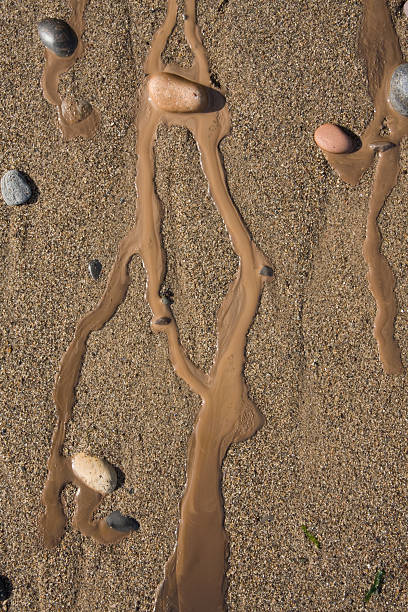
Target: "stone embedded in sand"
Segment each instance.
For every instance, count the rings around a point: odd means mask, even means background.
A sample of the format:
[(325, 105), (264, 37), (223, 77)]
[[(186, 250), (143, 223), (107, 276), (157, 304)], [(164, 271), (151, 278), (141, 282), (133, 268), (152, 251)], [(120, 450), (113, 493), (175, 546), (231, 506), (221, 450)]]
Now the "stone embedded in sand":
[(381, 153), (386, 151), (396, 146), (395, 145), (394, 143), (389, 141), (378, 141), (371, 143), (369, 146), (374, 152)]
[(47, 18), (38, 23), (38, 32), (42, 43), (59, 57), (70, 57), (75, 51), (78, 44), (78, 39), (74, 30), (64, 20), (53, 18)]
[(408, 117), (408, 64), (405, 63), (398, 66), (393, 72), (390, 83), (389, 101), (394, 110), (404, 116)]
[(160, 318), (155, 320), (154, 323), (154, 324), (159, 325), (161, 326), (170, 324), (171, 322), (171, 318), (167, 317), (162, 317)]
[(138, 530), (140, 525), (137, 520), (132, 517), (123, 515), (119, 511), (115, 511), (106, 517), (106, 521), (109, 527), (116, 529), (118, 531), (126, 533)]
[(160, 73), (150, 76), (148, 83), (149, 100), (156, 106), (165, 112), (186, 113), (192, 113), (203, 112), (208, 109), (208, 98), (206, 88), (198, 83), (189, 80), (170, 73)]
[(17, 170), (14, 169), (6, 172), (1, 179), (1, 193), (7, 205), (12, 206), (17, 206), (26, 203), (30, 198), (32, 194), (32, 190), (26, 175)]
[(265, 265), (261, 268), (260, 273), (260, 275), (270, 277), (272, 277), (274, 273), (273, 274), (273, 269), (269, 266)]
[(87, 101), (83, 99), (76, 100), (73, 96), (68, 96), (63, 99), (61, 106), (61, 109), (63, 117), (68, 123), (77, 123), (87, 118), (92, 112), (92, 105)]
[(354, 144), (352, 139), (343, 129), (336, 125), (328, 123), (326, 123), (317, 128), (314, 134), (314, 139), (319, 148), (327, 152), (341, 154), (353, 152)]
[(105, 460), (82, 453), (78, 453), (72, 457), (72, 469), (75, 476), (90, 488), (103, 495), (110, 493), (115, 489), (117, 482), (117, 474), (114, 468)]
[(91, 261), (90, 261), (88, 265), (88, 269), (89, 273), (94, 280), (98, 280), (102, 271), (102, 265), (100, 261), (96, 259)]
[(403, 7), (403, 13), (406, 15), (404, 16), (408, 16), (408, 1), (406, 2), (405, 3)]

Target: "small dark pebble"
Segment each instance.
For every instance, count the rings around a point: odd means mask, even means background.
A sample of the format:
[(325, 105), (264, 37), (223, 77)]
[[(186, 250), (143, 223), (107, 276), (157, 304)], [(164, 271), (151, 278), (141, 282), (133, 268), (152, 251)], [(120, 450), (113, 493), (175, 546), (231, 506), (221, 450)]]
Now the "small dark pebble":
[(0, 601), (6, 601), (11, 596), (12, 588), (11, 583), (9, 579), (1, 575), (0, 576)]
[(157, 325), (167, 325), (171, 323), (171, 318), (167, 317), (162, 317), (153, 322)]
[(273, 272), (272, 268), (271, 268), (268, 266), (263, 266), (260, 271), (260, 274), (264, 276), (272, 277), (274, 273)]
[(132, 517), (122, 515), (120, 511), (115, 511), (106, 517), (106, 521), (109, 527), (125, 533), (138, 530), (140, 525), (137, 520)]
[(64, 20), (53, 18), (47, 18), (38, 23), (38, 32), (42, 43), (59, 57), (70, 57), (75, 51), (78, 44), (78, 39), (74, 30)]
[(100, 276), (102, 269), (102, 265), (99, 260), (94, 259), (90, 262), (88, 266), (88, 269), (91, 276), (94, 280), (97, 280)]

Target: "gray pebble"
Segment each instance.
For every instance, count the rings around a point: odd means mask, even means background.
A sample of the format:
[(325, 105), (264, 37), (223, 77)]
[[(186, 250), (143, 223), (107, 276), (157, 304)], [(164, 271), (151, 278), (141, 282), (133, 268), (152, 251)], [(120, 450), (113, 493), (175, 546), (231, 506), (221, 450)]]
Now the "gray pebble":
[(395, 145), (395, 144), (389, 141), (377, 141), (370, 144), (369, 147), (375, 152), (381, 153), (386, 151), (396, 146)]
[(129, 516), (123, 516), (120, 511), (115, 511), (106, 517), (106, 521), (109, 527), (116, 529), (118, 531), (126, 533), (131, 531), (135, 531), (139, 529), (139, 524), (137, 520)]
[(70, 57), (75, 51), (78, 44), (78, 39), (74, 30), (64, 20), (53, 18), (47, 18), (38, 23), (38, 32), (42, 43), (59, 57)]
[(32, 194), (32, 189), (27, 179), (24, 174), (17, 170), (11, 170), (6, 172), (1, 179), (1, 189), (2, 195), (7, 205), (11, 206), (23, 204), (29, 200)]
[(171, 323), (171, 318), (167, 317), (162, 317), (160, 318), (155, 320), (154, 323), (157, 325), (167, 325)]
[(272, 277), (273, 275), (273, 269), (268, 266), (263, 266), (260, 271), (260, 274), (264, 276)]
[(93, 260), (89, 263), (88, 268), (90, 274), (93, 279), (96, 280), (99, 278), (102, 271), (102, 265), (99, 260), (95, 259), (96, 260)]
[(395, 110), (404, 116), (408, 116), (408, 64), (405, 63), (398, 66), (394, 71), (391, 78), (390, 87), (390, 95), (389, 97), (391, 105)]

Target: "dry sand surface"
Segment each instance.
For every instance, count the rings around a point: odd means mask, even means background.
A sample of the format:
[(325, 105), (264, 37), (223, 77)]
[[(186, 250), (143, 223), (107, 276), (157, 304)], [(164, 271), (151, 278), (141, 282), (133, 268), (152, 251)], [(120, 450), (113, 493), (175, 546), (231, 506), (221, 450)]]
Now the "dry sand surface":
[[(364, 596), (380, 566), (386, 571), (382, 595), (373, 595), (367, 610), (408, 610), (407, 535), (407, 377), (384, 376), (372, 332), (375, 304), (367, 285), (362, 249), (373, 168), (366, 173), (357, 187), (346, 186), (334, 173), (312, 141), (316, 126), (330, 120), (361, 134), (372, 114), (364, 66), (356, 51), (362, 6), (359, 0), (338, 1), (228, 0), (198, 0), (197, 14), (212, 73), (224, 89), (232, 118), (232, 131), (221, 145), (230, 191), (254, 240), (274, 265), (275, 277), (266, 287), (248, 339), (245, 373), (250, 395), (265, 417), (265, 425), (253, 438), (231, 447), (222, 468), (226, 529), (230, 537), (227, 607), (230, 612), (364, 610)], [(101, 546), (69, 527), (60, 546), (48, 552), (42, 547), (37, 527), (52, 432), (56, 421), (52, 392), (58, 364), (71, 339), (78, 319), (95, 305), (102, 293), (120, 241), (135, 218), (135, 117), (145, 57), (153, 35), (165, 17), (165, 0), (89, 1), (85, 11), (85, 54), (61, 80), (60, 92), (72, 91), (88, 99), (101, 113), (101, 126), (94, 139), (64, 142), (56, 125), (56, 111), (43, 97), (39, 82), (45, 60), (36, 25), (44, 17), (70, 18), (68, 1), (1, 1), (0, 74), (1, 174), (13, 167), (27, 172), (38, 185), (38, 201), (21, 207), (0, 206), (1, 360), (0, 447), (0, 572), (13, 582), (9, 611), (151, 611), (165, 563), (173, 549), (185, 478), (187, 443), (201, 402), (170, 367), (165, 334), (152, 334), (149, 310), (144, 300), (145, 272), (138, 256), (129, 265), (132, 279), (125, 302), (104, 329), (91, 335), (66, 440), (66, 453), (85, 452), (105, 457), (125, 473), (124, 485), (103, 500), (98, 517), (117, 509), (138, 519), (141, 529), (116, 546)], [(163, 235), (169, 263), (165, 286), (174, 292), (174, 312), (184, 344), (194, 362), (207, 371), (214, 357), (216, 314), (238, 266), (224, 226), (209, 196), (195, 142), (185, 129), (160, 127), (156, 147), (157, 191), (163, 206)], [(408, 367), (408, 270), (407, 147), (403, 147), (400, 179), (379, 218), (384, 250), (395, 274), (398, 305), (396, 332), (404, 364)], [(187, 66), (191, 58), (182, 34), (181, 7), (179, 24), (163, 57)], [(404, 53), (408, 51), (408, 20), (399, 13), (401, 3), (393, 0), (390, 5)], [(95, 257), (104, 264), (99, 282), (89, 276), (86, 265)], [(314, 548), (300, 528), (303, 523), (320, 538), (321, 550)], [(72, 516), (74, 487), (63, 493), (68, 515)]]

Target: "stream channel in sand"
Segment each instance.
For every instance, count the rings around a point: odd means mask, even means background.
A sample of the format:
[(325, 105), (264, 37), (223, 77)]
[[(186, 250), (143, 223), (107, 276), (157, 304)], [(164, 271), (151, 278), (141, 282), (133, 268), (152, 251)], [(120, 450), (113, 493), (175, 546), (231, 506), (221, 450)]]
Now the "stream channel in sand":
[[(156, 611), (210, 612), (224, 609), (227, 540), (223, 525), (223, 504), (220, 486), (222, 461), (230, 444), (251, 437), (263, 423), (262, 416), (249, 399), (243, 376), (244, 354), (247, 333), (255, 315), (263, 285), (272, 275), (272, 270), (265, 258), (250, 238), (243, 222), (229, 195), (218, 148), (220, 141), (229, 131), (229, 116), (224, 97), (212, 88), (206, 56), (196, 22), (195, 0), (185, 0), (184, 31), (194, 57), (191, 69), (185, 70), (173, 64), (163, 65), (161, 55), (177, 20), (177, 0), (169, 0), (166, 19), (155, 35), (145, 66), (146, 81), (141, 91), (141, 106), (138, 119), (137, 168), (137, 199), (136, 222), (121, 243), (103, 295), (97, 307), (79, 321), (72, 341), (63, 357), (56, 379), (54, 396), (58, 417), (48, 464), (48, 475), (43, 494), (45, 508), (42, 525), (46, 546), (56, 545), (64, 534), (65, 518), (60, 499), (62, 488), (71, 481), (78, 487), (74, 523), (81, 532), (103, 543), (114, 543), (127, 535), (109, 527), (104, 519), (93, 521), (92, 516), (102, 497), (77, 478), (72, 469), (72, 458), (63, 455), (65, 425), (70, 418), (88, 337), (91, 332), (102, 328), (123, 301), (129, 284), (128, 263), (136, 253), (142, 257), (147, 276), (146, 297), (152, 312), (153, 331), (167, 333), (170, 359), (175, 371), (202, 399), (202, 405), (189, 443), (186, 488), (180, 507), (180, 518), (176, 549), (166, 565), (164, 579), (157, 592)], [(227, 228), (233, 248), (239, 258), (239, 268), (220, 309), (217, 320), (217, 349), (213, 365), (208, 375), (197, 369), (184, 352), (170, 306), (161, 302), (160, 291), (165, 273), (165, 259), (160, 236), (160, 205), (155, 193), (153, 147), (159, 122), (187, 127), (196, 139), (213, 200)], [(75, 57), (60, 59), (46, 49), (46, 64), (42, 81), (45, 97), (57, 107), (60, 126), (65, 136), (86, 135), (84, 122), (71, 126), (64, 122), (62, 101), (58, 94), (58, 76), (70, 67), (80, 52), (77, 48)], [(73, 15), (70, 24), (80, 39), (85, 1), (71, 0)]]
[[(218, 145), (229, 130), (229, 115), (223, 96), (211, 87), (207, 60), (196, 22), (195, 0), (185, 0), (184, 31), (194, 57), (192, 68), (185, 70), (173, 64), (164, 66), (160, 58), (177, 19), (177, 0), (168, 0), (166, 19), (155, 35), (145, 66), (146, 79), (141, 91), (141, 102), (138, 120), (136, 222), (121, 243), (103, 295), (96, 308), (79, 321), (72, 341), (62, 359), (54, 389), (58, 420), (53, 437), (43, 498), (45, 508), (42, 525), (46, 546), (56, 545), (64, 534), (65, 518), (60, 499), (62, 488), (71, 481), (78, 487), (74, 523), (83, 534), (91, 536), (101, 543), (113, 543), (129, 535), (110, 528), (104, 519), (93, 521), (92, 516), (102, 497), (76, 477), (72, 469), (72, 458), (63, 455), (66, 422), (70, 419), (88, 336), (91, 332), (102, 328), (125, 298), (129, 282), (128, 263), (136, 253), (142, 257), (147, 276), (146, 298), (152, 311), (152, 329), (167, 335), (171, 362), (176, 372), (203, 401), (189, 445), (186, 488), (180, 507), (180, 520), (176, 548), (165, 568), (165, 577), (157, 592), (156, 611), (214, 612), (225, 609), (225, 568), (228, 549), (223, 524), (223, 507), (221, 491), (221, 465), (229, 444), (250, 437), (263, 423), (262, 416), (249, 399), (243, 376), (244, 354), (247, 332), (255, 315), (263, 285), (273, 275), (270, 265), (251, 239), (226, 187)], [(228, 230), (233, 248), (239, 258), (238, 272), (222, 304), (217, 321), (217, 350), (212, 368), (208, 375), (197, 369), (184, 352), (171, 308), (160, 300), (160, 291), (165, 273), (165, 256), (162, 248), (160, 231), (161, 213), (154, 186), (154, 140), (159, 122), (187, 127), (196, 139), (213, 200)], [(367, 63), (370, 91), (375, 104), (375, 116), (362, 138), (362, 148), (351, 154), (325, 154), (328, 161), (344, 180), (355, 185), (373, 160), (378, 142), (391, 142), (394, 146), (380, 153), (374, 186), (370, 200), (364, 253), (369, 269), (369, 284), (378, 306), (374, 331), (386, 372), (399, 373), (402, 369), (399, 349), (393, 337), (393, 323), (396, 311), (391, 268), (379, 251), (381, 241), (376, 222), (379, 210), (397, 180), (400, 140), (408, 134), (408, 121), (392, 109), (387, 99), (391, 74), (402, 61), (400, 47), (384, 0), (366, 0), (360, 45)], [(81, 41), (74, 55), (66, 59), (58, 58), (48, 50), (42, 83), (45, 97), (57, 107), (60, 126), (66, 138), (92, 135), (99, 123), (96, 111), (80, 121), (70, 121), (58, 92), (59, 75), (69, 69), (83, 50)], [(87, 0), (70, 0), (73, 12), (70, 24), (80, 38), (82, 31), (82, 15)], [(389, 133), (385, 138), (380, 135), (385, 119)], [(172, 93), (169, 98), (163, 88), (164, 83)]]

